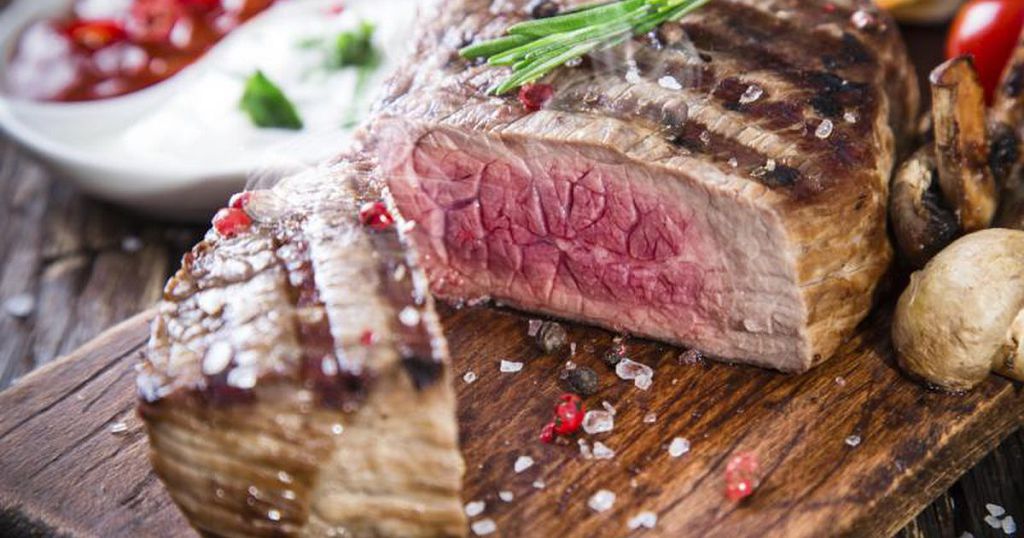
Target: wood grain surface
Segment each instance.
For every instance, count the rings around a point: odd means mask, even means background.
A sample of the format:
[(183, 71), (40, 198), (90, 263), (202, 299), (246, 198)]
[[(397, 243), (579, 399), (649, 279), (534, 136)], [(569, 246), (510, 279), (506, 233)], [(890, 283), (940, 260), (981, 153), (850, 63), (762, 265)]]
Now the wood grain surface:
[[(845, 492), (834, 497), (850, 512), (865, 504), (886, 515), (877, 521), (851, 526), (850, 515), (833, 520), (823, 515), (837, 504), (823, 501), (835, 465), (883, 460), (875, 486), (890, 478), (888, 492), (906, 492), (917, 507), (938, 493), (938, 498), (897, 533), (901, 536), (1004, 536), (983, 523), (986, 502), (1002, 505), (1020, 522), (1024, 519), (1024, 432), (1018, 430), (944, 492), (940, 491), (999, 437), (995, 424), (1009, 417), (990, 401), (974, 410), (991, 418), (975, 430), (955, 426), (971, 402), (923, 392), (897, 400), (907, 407), (887, 416), (877, 404), (899, 389), (884, 383), (901, 378), (883, 361), (873, 382), (851, 375), (843, 389), (868, 391), (875, 396), (855, 399), (847, 392), (824, 398), (829, 373), (800, 380), (808, 396), (798, 401), (786, 399), (783, 376), (718, 365), (694, 371), (674, 364), (674, 353), (654, 345), (640, 360), (660, 359), (654, 392), (639, 394), (598, 367), (605, 393), (589, 401), (629, 396), (628, 403), (620, 403), (618, 428), (603, 441), (618, 451), (616, 460), (581, 462), (570, 448), (546, 448), (533, 443), (522, 444), (539, 460), (533, 472), (488, 487), (471, 485), (466, 498), (487, 498), (490, 515), (506, 526), (513, 517), (536, 518), (551, 506), (566, 507), (559, 517), (575, 525), (585, 493), (601, 479), (637, 478), (635, 492), (626, 481), (608, 525), (618, 526), (642, 498), (653, 509), (671, 504), (667, 482), (677, 475), (694, 479), (682, 493), (690, 498), (707, 497), (703, 522), (746, 515), (769, 505), (783, 525), (817, 526), (820, 535), (839, 530), (892, 531), (916, 509), (885, 492), (867, 500)], [(0, 536), (44, 536), (62, 534), (87, 524), (104, 536), (183, 535), (182, 521), (144, 465), (140, 426), (127, 406), (131, 396), (131, 348), (142, 343), (146, 328), (138, 319), (119, 329), (116, 340), (50, 370), (18, 383), (0, 396)], [(201, 229), (154, 222), (96, 202), (64, 184), (10, 144), (0, 139), (0, 303), (25, 294), (36, 303), (27, 317), (14, 317), (0, 308), (0, 388), (78, 347), (106, 328), (151, 305), (181, 253), (202, 233)], [(555, 389), (555, 358), (532, 360), (523, 373), (538, 384), (502, 379), (495, 362), (476, 384), (461, 387), (460, 392), (496, 390), (504, 397), (521, 396), (528, 405), (497, 401), (502, 417), (463, 434), (472, 462), (490, 472), (507, 474), (518, 436), (531, 439)], [(764, 450), (763, 463), (772, 472), (753, 503), (730, 510), (721, 500), (720, 475), (694, 476), (696, 466), (714, 463), (709, 446), (719, 442)], [(763, 440), (791, 414), (828, 463), (794, 476), (791, 465), (809, 456), (808, 451)], [(683, 384), (708, 379), (681, 394), (694, 393), (696, 404), (662, 416), (646, 429), (635, 423), (641, 410), (661, 402), (656, 396), (674, 376)], [(526, 512), (517, 501), (505, 506), (494, 500), (494, 486), (530, 494), (535, 479), (544, 478), (549, 502)], [(958, 458), (887, 427), (910, 422), (923, 424), (947, 446), (973, 445)], [(627, 436), (635, 434), (647, 442), (684, 435), (693, 442), (693, 451), (670, 467), (658, 442), (642, 449)], [(911, 48), (924, 57), (941, 53), (941, 32), (911, 30)], [(915, 476), (904, 461), (919, 458), (958, 461)], [(570, 489), (555, 476), (562, 467), (592, 470)], [(496, 312), (495, 324), (524, 333), (523, 320)], [(922, 413), (938, 403), (962, 407), (943, 410), (944, 419), (928, 420)], [(840, 443), (848, 431), (861, 431), (862, 444), (853, 450)], [(707, 407), (742, 392), (731, 409), (710, 413)], [(871, 447), (897, 439), (902, 450), (882, 455)], [(461, 414), (471, 420), (487, 408), (463, 404)], [(741, 431), (714, 435), (731, 416)], [(994, 381), (983, 389), (1009, 397), (1006, 387)], [(110, 434), (109, 425), (124, 420), (128, 431)], [(505, 351), (511, 355), (528, 344), (513, 340)], [(826, 406), (819, 423), (808, 419), (817, 407)], [(794, 482), (807, 490), (787, 500)], [(803, 499), (809, 509), (794, 513), (794, 503)], [(48, 395), (54, 405), (44, 412), (39, 405)], [(768, 412), (774, 417), (762, 424), (755, 414)], [(498, 425), (510, 432), (508, 438), (495, 437)], [(844, 370), (836, 360), (825, 367)]]
[[(995, 376), (971, 394), (955, 396), (930, 392), (902, 377), (891, 361), (886, 311), (880, 312), (836, 358), (809, 374), (794, 377), (741, 366), (685, 363), (678, 349), (646, 341), (625, 341), (630, 358), (655, 367), (654, 387), (645, 392), (616, 377), (599, 357), (613, 345), (611, 333), (584, 327), (568, 328), (577, 353), (542, 354), (527, 334), (527, 316), (482, 307), (442, 312), (459, 378), (470, 370), (478, 377), (472, 384), (457, 380), (461, 442), (468, 466), (464, 501), (486, 500), (485, 516), (495, 519), (501, 536), (626, 536), (627, 520), (646, 509), (659, 514), (658, 536), (752, 536), (889, 535), (897, 530), (1024, 420), (1024, 393)], [(7, 410), (0, 420), (0, 503), (12, 528), (78, 536), (104, 536), (113, 528), (127, 536), (179, 536), (189, 531), (148, 465), (146, 437), (134, 412), (133, 368), (147, 335), (148, 312), (123, 323), (67, 357), (40, 369), (0, 395), (0, 408)], [(559, 377), (568, 359), (600, 372), (600, 391), (586, 401), (594, 409), (609, 401), (616, 411), (614, 431), (586, 438), (604, 443), (617, 452), (611, 460), (583, 459), (575, 442), (544, 446), (535, 439), (562, 387)], [(723, 469), (730, 457), (745, 452), (756, 454), (762, 465), (762, 483), (756, 495), (739, 505), (724, 499)], [(613, 509), (599, 515), (586, 506), (590, 496), (603, 488), (618, 495)], [(675, 436), (689, 439), (693, 449), (678, 459), (668, 455), (667, 446)], [(526, 362), (523, 372), (512, 374), (498, 370), (502, 357)], [(536, 465), (519, 474), (513, 471), (514, 460), (526, 454)], [(506, 489), (516, 496), (512, 502), (502, 502), (496, 494)], [(853, 435), (861, 439), (855, 447), (846, 442)], [(657, 417), (653, 423), (643, 421), (650, 412)]]

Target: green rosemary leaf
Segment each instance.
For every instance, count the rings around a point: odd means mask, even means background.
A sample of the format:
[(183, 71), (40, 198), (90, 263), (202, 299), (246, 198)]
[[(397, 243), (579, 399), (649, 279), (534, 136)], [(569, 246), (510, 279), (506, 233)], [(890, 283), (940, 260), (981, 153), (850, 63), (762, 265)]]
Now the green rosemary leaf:
[(488, 91), (493, 94), (502, 94), (539, 79), (565, 63), (590, 53), (619, 45), (633, 36), (649, 32), (665, 22), (677, 20), (711, 1), (709, 0), (617, 0), (587, 4), (553, 17), (522, 22), (508, 27), (505, 36), (468, 46), (459, 51), (462, 56), (468, 58), (486, 58), (490, 66), (512, 66), (512, 75)]
[(539, 37), (575, 30), (585, 27), (606, 22), (610, 19), (628, 14), (636, 9), (644, 7), (648, 0), (623, 0), (618, 2), (571, 13), (547, 18), (527, 21), (516, 24), (507, 29), (507, 33)]
[(482, 58), (488, 58), (532, 41), (529, 36), (514, 35), (510, 35), (470, 45), (460, 49), (459, 53), (463, 57), (469, 59)]

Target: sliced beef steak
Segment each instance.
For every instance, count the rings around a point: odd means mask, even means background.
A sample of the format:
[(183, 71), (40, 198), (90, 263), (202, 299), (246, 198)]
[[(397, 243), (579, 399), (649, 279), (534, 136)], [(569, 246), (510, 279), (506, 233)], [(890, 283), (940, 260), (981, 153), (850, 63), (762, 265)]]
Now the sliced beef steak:
[(153, 464), (175, 501), (200, 531), (217, 536), (463, 536), (466, 526), (459, 497), (463, 463), (458, 451), (454, 401), (446, 348), (422, 274), (407, 255), (394, 226), (367, 227), (359, 221), (361, 202), (379, 199), (357, 164), (345, 163), (331, 170), (290, 179), (271, 190), (253, 192), (245, 208), (256, 219), (252, 228), (230, 239), (213, 232), (185, 257), (182, 269), (168, 284), (139, 379), (140, 411), (149, 431)]
[(524, 308), (696, 347), (719, 357), (790, 371), (803, 371), (829, 356), (871, 308), (874, 289), (892, 259), (886, 232), (885, 209), (896, 141), (904, 137), (918, 106), (916, 81), (894, 24), (866, 1), (716, 0), (683, 20), (548, 76), (556, 94), (546, 108), (531, 114), (513, 96), (491, 97), (485, 92), (508, 72), (459, 58), (457, 50), (468, 43), (499, 36), (507, 26), (528, 17), (532, 3), (525, 0), (455, 0), (429, 5), (413, 58), (393, 80), (372, 129), (384, 176), (402, 214), (417, 225), (410, 234), (436, 294), (459, 301), (488, 297)]

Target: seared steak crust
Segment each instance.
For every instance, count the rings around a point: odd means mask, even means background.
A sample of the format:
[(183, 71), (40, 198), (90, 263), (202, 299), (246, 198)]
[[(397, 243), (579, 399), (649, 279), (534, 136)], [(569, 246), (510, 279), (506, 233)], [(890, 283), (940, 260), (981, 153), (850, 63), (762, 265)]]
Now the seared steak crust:
[(257, 220), (249, 231), (228, 239), (212, 232), (184, 258), (182, 270), (168, 283), (139, 379), (140, 411), (150, 433), (153, 464), (175, 500), (196, 527), (207, 533), (226, 536), (327, 535), (349, 536), (460, 536), (466, 527), (458, 495), (463, 465), (458, 449), (447, 352), (423, 277), (393, 228), (376, 232), (359, 223), (360, 204), (379, 200), (380, 193), (366, 182), (367, 166), (358, 159), (291, 179), (268, 191), (254, 191), (246, 208)]
[(555, 97), (546, 109), (530, 114), (511, 96), (492, 98), (485, 91), (508, 72), (458, 57), (460, 46), (501, 35), (509, 25), (529, 17), (529, 2), (513, 0), (457, 0), (430, 4), (413, 59), (393, 80), (373, 128), (387, 179), (402, 213), (419, 224), (412, 234), (436, 293), (454, 300), (488, 296), (521, 306), (701, 348), (716, 356), (800, 372), (829, 356), (870, 309), (874, 287), (891, 262), (884, 214), (896, 141), (909, 131), (918, 106), (916, 81), (894, 24), (868, 1), (716, 0), (677, 23), (552, 73), (544, 82), (554, 85)]

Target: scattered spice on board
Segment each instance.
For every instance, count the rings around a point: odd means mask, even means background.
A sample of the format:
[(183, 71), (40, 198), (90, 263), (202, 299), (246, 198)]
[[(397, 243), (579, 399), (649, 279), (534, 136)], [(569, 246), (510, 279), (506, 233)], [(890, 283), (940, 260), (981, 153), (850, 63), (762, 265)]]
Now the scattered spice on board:
[(551, 354), (559, 351), (566, 346), (568, 339), (568, 333), (562, 325), (554, 322), (547, 321), (540, 324), (536, 334), (536, 342), (539, 348), (547, 354)]
[(737, 502), (751, 495), (760, 484), (758, 457), (749, 451), (735, 455), (728, 463), (725, 471), (726, 495), (729, 500)]
[(597, 392), (599, 385), (599, 379), (598, 375), (593, 369), (583, 366), (579, 366), (565, 372), (565, 379), (567, 384), (572, 391), (583, 396), (590, 396)]
[(616, 499), (616, 494), (606, 489), (602, 489), (591, 496), (588, 501), (588, 506), (596, 512), (605, 512), (613, 507)]

